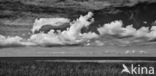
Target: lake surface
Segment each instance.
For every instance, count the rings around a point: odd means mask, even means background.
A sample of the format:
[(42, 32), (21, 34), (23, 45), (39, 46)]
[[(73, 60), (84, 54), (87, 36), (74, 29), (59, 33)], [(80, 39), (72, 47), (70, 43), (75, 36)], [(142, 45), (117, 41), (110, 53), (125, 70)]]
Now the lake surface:
[(156, 52), (155, 48), (156, 49), (155, 45), (145, 45), (147, 46), (141, 45), (137, 45), (139, 46), (129, 46), (131, 47), (127, 46), (126, 47), (122, 46), (110, 46), (96, 47), (98, 46), (94, 47), (88, 47), (74, 46), (70, 46), (54, 47), (13, 47), (1, 48), (0, 51), (0, 56), (3, 57), (11, 57), (9, 56), (14, 57), (91, 57), (89, 56), (96, 57), (124, 57), (122, 56), (129, 57), (155, 57), (156, 53)]

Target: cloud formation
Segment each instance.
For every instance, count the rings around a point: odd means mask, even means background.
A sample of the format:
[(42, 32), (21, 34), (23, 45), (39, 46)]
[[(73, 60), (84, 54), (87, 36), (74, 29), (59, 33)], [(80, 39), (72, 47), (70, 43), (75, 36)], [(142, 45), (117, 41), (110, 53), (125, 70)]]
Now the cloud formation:
[[(77, 20), (71, 21), (69, 22), (70, 26), (66, 30), (62, 31), (62, 32), (58, 30), (58, 33), (54, 32), (54, 29), (52, 29), (47, 33), (42, 32), (34, 34), (34, 33), (27, 39), (23, 39), (23, 38), (18, 36), (12, 37), (8, 37), (1, 35), (0, 36), (0, 46), (21, 45), (19, 46), (40, 46), (59, 45), (69, 45), (88, 43), (94, 43), (98, 46), (104, 46), (105, 42), (109, 40), (109, 39), (113, 41), (121, 43), (128, 44), (131, 42), (152, 41), (151, 40), (156, 40), (156, 26), (152, 26), (150, 30), (149, 27), (142, 27), (139, 29), (135, 29), (132, 24), (125, 27), (123, 27), (123, 22), (120, 20), (116, 20), (109, 23), (104, 24), (101, 27), (97, 28), (98, 34), (94, 32), (88, 32), (82, 33), (81, 30), (84, 27), (88, 27), (94, 22), (94, 18), (92, 18), (94, 14), (91, 12), (88, 13), (88, 14), (84, 16), (80, 16)], [(57, 20), (56, 18), (48, 20), (42, 18), (42, 20), (36, 20), (33, 28), (31, 29), (34, 31), (41, 29), (41, 26), (46, 26), (43, 24), (49, 24), (57, 26), (63, 26), (62, 23), (65, 23), (69, 21), (69, 19), (62, 18)], [(131, 39), (129, 40), (123, 39), (125, 38), (125, 37)], [(41, 21), (44, 20), (46, 21)], [(85, 44), (87, 45), (89, 44)]]
[(121, 37), (126, 37), (126, 36), (130, 37), (130, 36), (134, 38), (146, 38), (148, 40), (152, 40), (156, 39), (156, 26), (152, 26), (150, 30), (149, 27), (141, 27), (140, 29), (136, 29), (132, 26), (134, 25), (129, 25), (125, 27), (122, 27), (123, 25), (122, 21), (118, 20), (116, 21), (114, 21), (110, 23), (104, 24), (102, 27), (98, 28), (98, 30), (101, 36), (102, 35), (117, 35)]

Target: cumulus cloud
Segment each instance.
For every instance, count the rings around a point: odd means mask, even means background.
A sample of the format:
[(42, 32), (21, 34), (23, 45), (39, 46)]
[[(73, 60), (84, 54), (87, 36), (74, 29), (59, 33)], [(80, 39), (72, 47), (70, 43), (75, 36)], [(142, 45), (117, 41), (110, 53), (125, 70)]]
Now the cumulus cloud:
[(69, 19), (65, 18), (41, 18), (39, 19), (35, 19), (35, 21), (33, 25), (32, 31), (34, 34), (35, 31), (39, 31), (39, 28), (40, 30), (42, 26), (47, 25), (56, 26), (60, 26), (66, 23), (69, 23), (71, 21)]
[(156, 39), (156, 26), (152, 26), (151, 29), (151, 30), (147, 35), (147, 37), (150, 39), (148, 40), (152, 40)]
[(134, 28), (133, 29), (133, 25), (128, 25), (130, 26), (127, 26), (124, 28), (122, 33), (119, 34), (122, 36), (133, 36), (134, 34), (137, 30)]
[[(99, 34), (94, 33), (96, 32), (91, 32), (81, 33), (81, 29), (84, 27), (88, 27), (94, 22), (94, 18), (92, 18), (93, 14), (94, 13), (90, 12), (88, 14), (84, 16), (80, 16), (77, 20), (71, 21), (69, 22), (69, 21), (69, 19), (61, 18), (63, 19), (55, 19), (57, 18), (51, 19), (47, 19), (47, 22), (46, 19), (36, 20), (32, 29), (33, 31), (37, 30), (41, 28), (41, 26), (45, 26), (45, 24), (50, 24), (53, 26), (63, 26), (60, 24), (68, 22), (70, 23), (70, 27), (62, 32), (60, 31), (56, 33), (55, 31), (54, 33), (54, 29), (52, 29), (47, 33), (42, 33), (32, 34), (29, 39), (24, 39), (18, 36), (12, 37), (8, 37), (1, 35), (0, 36), (0, 46), (16, 45), (29, 46), (35, 46), (39, 45), (43, 46), (52, 45), (68, 45), (86, 43), (91, 43), (86, 41), (93, 39), (92, 40), (96, 39), (95, 40), (94, 43), (98, 45), (96, 46), (103, 46), (105, 41), (101, 41), (103, 40), (107, 40), (107, 38), (105, 39), (100, 39), (109, 36), (113, 36), (111, 37), (117, 38), (116, 41), (121, 43), (128, 44), (131, 42), (139, 42), (145, 40), (143, 41), (155, 40), (156, 38), (156, 26), (152, 26), (150, 30), (148, 27), (143, 27), (139, 29), (135, 29), (132, 24), (125, 27), (121, 27), (123, 26), (123, 22), (120, 20), (113, 21), (109, 23), (104, 24), (102, 27), (97, 28), (97, 32), (98, 30)], [(125, 39), (123, 41), (122, 39), (126, 37), (128, 37), (131, 39), (130, 41)], [(120, 37), (120, 39), (116, 37), (116, 36)], [(46, 22), (48, 23), (45, 23)]]
[(94, 19), (92, 18), (93, 14), (94, 13), (89, 12), (88, 14), (84, 16), (79, 16), (81, 17), (76, 20), (72, 22), (70, 22), (70, 27), (68, 29), (58, 33), (54, 33), (54, 32), (53, 28), (50, 32), (46, 33), (41, 33), (32, 35), (29, 40), (38, 44), (44, 45), (45, 44), (51, 44), (49, 45), (53, 44), (55, 45), (56, 44), (62, 45), (73, 44), (78, 44), (85, 41), (86, 39), (90, 39), (96, 36), (98, 36), (94, 33), (87, 33), (83, 34), (81, 33), (81, 29), (84, 27), (88, 27), (93, 21), (94, 23)]
[(123, 30), (122, 25), (123, 25), (122, 21), (116, 21), (106, 24), (104, 24), (104, 26), (97, 29), (101, 35), (107, 34), (114, 35), (118, 34), (123, 31), (122, 28)]
[(98, 36), (94, 33), (90, 33), (92, 32), (82, 34), (81, 31), (81, 30), (83, 27), (87, 27), (92, 23), (94, 22), (94, 19), (92, 18), (93, 14), (94, 13), (90, 12), (88, 14), (84, 16), (79, 16), (81, 17), (76, 20), (71, 22), (69, 22), (70, 20), (65, 18), (49, 18), (45, 19), (47, 18), (36, 19), (33, 26), (32, 31), (33, 32), (40, 29), (41, 27), (47, 25), (45, 24), (50, 24), (52, 26), (60, 26), (64, 23), (70, 23), (70, 27), (68, 29), (61, 32), (61, 31), (57, 33), (56, 34), (52, 28), (48, 33), (42, 33), (32, 34), (29, 39), (26, 40), (18, 36), (14, 37), (6, 37), (2, 35), (0, 37), (0, 46), (5, 45), (3, 46), (7, 45), (5, 46), (12, 44), (16, 44), (28, 46), (40, 45), (44, 46), (49, 45), (64, 45), (77, 44), (85, 42), (85, 40), (90, 39), (94, 37), (96, 37)]
[(104, 26), (99, 28), (98, 29), (98, 30), (101, 36), (102, 35), (107, 35), (105, 34), (110, 35), (117, 35), (121, 37), (132, 36), (130, 37), (137, 38), (141, 38), (139, 39), (146, 38), (148, 40), (152, 40), (156, 39), (156, 26), (152, 26), (150, 30), (149, 27), (142, 27), (139, 29), (138, 30), (133, 27), (133, 25), (129, 25), (125, 27), (121, 27), (123, 26), (122, 21), (118, 20), (119, 21), (114, 21), (110, 23), (104, 24)]
[(22, 38), (17, 36), (13, 37), (6, 37), (2, 35), (0, 35), (0, 46), (7, 46), (8, 44), (11, 45), (20, 45), (20, 43), (22, 39)]

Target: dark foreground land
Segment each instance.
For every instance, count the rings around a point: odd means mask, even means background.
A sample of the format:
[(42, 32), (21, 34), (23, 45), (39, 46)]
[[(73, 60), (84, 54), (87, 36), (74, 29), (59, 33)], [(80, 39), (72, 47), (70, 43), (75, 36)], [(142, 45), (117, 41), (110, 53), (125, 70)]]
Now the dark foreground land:
[(148, 75), (144, 74), (138, 75), (139, 74), (133, 75), (125, 73), (122, 73), (121, 75), (121, 70), (123, 69), (122, 64), (124, 64), (128, 66), (128, 69), (132, 63), (133, 64), (136, 66), (138, 65), (142, 66), (151, 67), (156, 67), (156, 63), (154, 62), (116, 62), (112, 63), (103, 61), (104, 62), (71, 62), (67, 62), (59, 61), (61, 62), (53, 61), (48, 61), (44, 60), (44, 61), (37, 60), (21, 61), (23, 60), (17, 61), (19, 60), (6, 61), (8, 60), (1, 60), (0, 63), (0, 76), (155, 76), (155, 74), (153, 75)]

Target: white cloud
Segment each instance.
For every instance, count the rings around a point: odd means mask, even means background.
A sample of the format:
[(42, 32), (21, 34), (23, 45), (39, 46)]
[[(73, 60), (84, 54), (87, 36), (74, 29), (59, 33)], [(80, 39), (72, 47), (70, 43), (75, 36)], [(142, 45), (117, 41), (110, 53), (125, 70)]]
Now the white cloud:
[(41, 18), (39, 19), (35, 19), (35, 21), (33, 25), (32, 31), (34, 34), (35, 31), (39, 31), (39, 28), (40, 30), (42, 26), (46, 25), (57, 26), (61, 26), (66, 23), (69, 23), (71, 21), (69, 19), (65, 18)]
[[(18, 36), (12, 37), (8, 37), (1, 35), (0, 36), (0, 46), (17, 45), (34, 46), (39, 45), (43, 46), (52, 45), (65, 45), (78, 44), (85, 43), (85, 42), (89, 43), (91, 42), (86, 42), (91, 39), (96, 40), (97, 38), (97, 41), (93, 41), (98, 46), (102, 46), (104, 45), (106, 40), (110, 39), (111, 38), (101, 39), (101, 38), (109, 36), (116, 38), (118, 38), (114, 36), (120, 36), (121, 39), (114, 39), (123, 44), (128, 44), (132, 42), (136, 42), (152, 40), (156, 39), (156, 26), (152, 26), (151, 30), (150, 31), (148, 27), (143, 27), (139, 29), (138, 30), (133, 27), (133, 25), (129, 25), (125, 27), (122, 27), (123, 25), (122, 21), (120, 20), (113, 21), (109, 23), (103, 25), (102, 27), (96, 29), (100, 33), (99, 35), (94, 32), (82, 33), (81, 34), (81, 29), (84, 27), (89, 27), (90, 24), (94, 22), (94, 18), (92, 18), (93, 14), (94, 13), (89, 12), (88, 14), (84, 16), (80, 16), (77, 20), (70, 22), (69, 21), (69, 19), (61, 18), (52, 18), (48, 19), (44, 18), (42, 19), (36, 20), (32, 29), (32, 31), (38, 30), (39, 29), (46, 24), (50, 24), (53, 26), (60, 26), (64, 23), (69, 22), (70, 25), (70, 26), (68, 29), (61, 32), (55, 33), (53, 29), (48, 32), (49, 33), (44, 33), (32, 34), (29, 39), (24, 39)], [(130, 37), (131, 40), (122, 39), (122, 37)]]

